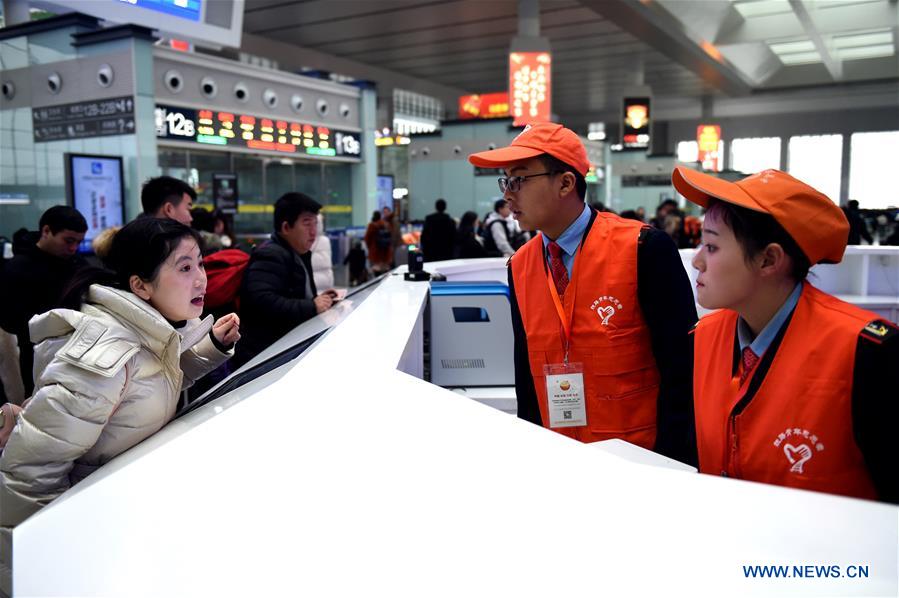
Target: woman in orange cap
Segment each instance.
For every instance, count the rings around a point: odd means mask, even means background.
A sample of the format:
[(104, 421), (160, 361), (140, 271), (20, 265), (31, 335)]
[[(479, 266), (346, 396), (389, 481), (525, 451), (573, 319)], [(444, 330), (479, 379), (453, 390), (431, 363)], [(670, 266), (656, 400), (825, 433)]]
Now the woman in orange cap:
[(734, 183), (680, 167), (672, 175), (675, 188), (689, 200), (707, 209), (700, 246), (692, 262), (698, 271), (697, 298), (702, 307), (719, 310), (704, 317), (694, 329), (694, 400), (700, 472), (862, 498), (899, 502), (899, 486), (890, 431), (896, 421), (899, 387), (899, 328), (875, 315), (818, 290), (805, 279), (811, 265), (841, 261), (850, 228), (841, 209), (823, 194), (783, 172), (770, 169)]

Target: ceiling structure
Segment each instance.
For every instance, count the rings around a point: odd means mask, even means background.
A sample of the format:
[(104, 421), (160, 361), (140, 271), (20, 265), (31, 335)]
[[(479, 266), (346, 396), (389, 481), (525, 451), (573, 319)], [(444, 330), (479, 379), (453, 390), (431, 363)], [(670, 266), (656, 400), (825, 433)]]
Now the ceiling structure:
[[(899, 79), (899, 12), (896, 0), (539, 0), (540, 35), (549, 40), (553, 56), (553, 111), (565, 119), (576, 119), (584, 114), (606, 115), (616, 111), (625, 89), (642, 83), (651, 87), (654, 98), (741, 97), (764, 90)], [(296, 46), (430, 82), (464, 93), (486, 93), (507, 89), (507, 51), (519, 28), (518, 0), (247, 0), (243, 33)]]

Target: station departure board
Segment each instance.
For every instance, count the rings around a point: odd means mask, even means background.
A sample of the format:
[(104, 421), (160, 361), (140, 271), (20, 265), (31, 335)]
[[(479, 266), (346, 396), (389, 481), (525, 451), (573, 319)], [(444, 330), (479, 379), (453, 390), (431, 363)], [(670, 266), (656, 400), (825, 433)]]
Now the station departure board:
[(361, 158), (362, 149), (359, 133), (342, 131), (317, 125), (209, 109), (191, 109), (157, 104), (155, 111), (156, 138), (162, 138), (194, 142), (199, 144), (254, 149), (288, 154), (313, 156)]

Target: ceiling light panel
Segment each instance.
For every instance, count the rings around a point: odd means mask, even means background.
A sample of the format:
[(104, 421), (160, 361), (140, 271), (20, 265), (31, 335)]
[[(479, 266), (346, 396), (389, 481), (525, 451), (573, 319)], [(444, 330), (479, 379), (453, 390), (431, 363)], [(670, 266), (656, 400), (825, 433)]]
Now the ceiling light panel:
[(822, 62), (820, 55), (817, 51), (812, 51), (810, 52), (805, 52), (781, 55), (779, 58), (783, 64), (791, 66), (793, 65), (810, 64)]
[(791, 13), (793, 12), (788, 0), (739, 0), (732, 3), (734, 7), (744, 18), (749, 18)]
[(893, 44), (883, 44), (881, 45), (838, 49), (836, 52), (838, 58), (842, 60), (852, 60), (892, 56), (895, 52)]
[(769, 47), (773, 52), (779, 56), (787, 54), (801, 53), (815, 51), (816, 49), (813, 42), (810, 40), (795, 40), (797, 41), (785, 42), (769, 42)]
[(857, 33), (849, 35), (841, 35), (833, 37), (833, 44), (835, 48), (850, 48), (866, 46), (892, 45), (893, 41), (892, 31), (889, 28), (884, 30), (870, 31), (862, 33)]

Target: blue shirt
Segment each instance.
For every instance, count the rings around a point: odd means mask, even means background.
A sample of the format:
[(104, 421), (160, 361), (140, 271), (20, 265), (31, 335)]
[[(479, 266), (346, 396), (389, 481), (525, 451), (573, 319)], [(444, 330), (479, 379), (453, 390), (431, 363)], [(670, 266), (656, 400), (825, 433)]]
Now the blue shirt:
[(800, 281), (781, 307), (774, 316), (758, 335), (753, 340), (751, 330), (748, 325), (742, 318), (738, 318), (738, 337), (741, 353), (748, 345), (757, 357), (761, 357), (768, 348), (786, 320), (793, 311), (797, 304), (802, 290), (803, 285)]
[[(573, 267), (574, 258), (590, 220), (591, 214), (591, 209), (585, 204), (582, 212), (577, 218), (555, 241), (563, 249), (562, 260), (568, 273), (569, 280), (571, 280)], [(549, 239), (547, 235), (541, 231), (547, 264), (549, 265), (550, 255), (547, 248), (552, 239)]]

